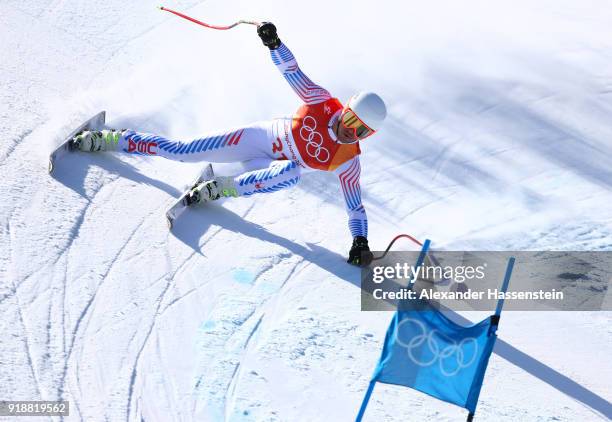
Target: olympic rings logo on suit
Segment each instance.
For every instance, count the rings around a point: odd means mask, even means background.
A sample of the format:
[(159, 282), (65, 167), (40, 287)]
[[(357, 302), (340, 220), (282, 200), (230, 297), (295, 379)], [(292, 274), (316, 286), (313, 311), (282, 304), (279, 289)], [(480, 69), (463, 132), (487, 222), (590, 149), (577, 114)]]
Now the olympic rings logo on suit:
[[(412, 362), (422, 367), (428, 367), (438, 362), (439, 367), (442, 374), (449, 377), (456, 375), (459, 371), (472, 365), (476, 360), (478, 356), (478, 344), (475, 338), (469, 337), (462, 340), (458, 343), (451, 339), (447, 336), (434, 329), (427, 333), (427, 328), (422, 322), (411, 318), (406, 318), (400, 322), (396, 330), (395, 337), (398, 344), (407, 349), (407, 354)], [(397, 334), (404, 323), (412, 323), (418, 326), (421, 333), (412, 337), (407, 343), (401, 340)], [(468, 360), (463, 348), (471, 343), (473, 350), (472, 355)], [(442, 338), (450, 344), (441, 349), (436, 341), (436, 337)], [(425, 353), (415, 354), (415, 349), (418, 351), (425, 351), (427, 355), (431, 354), (431, 358), (421, 356)], [(451, 364), (457, 365), (453, 368)]]
[(299, 133), (302, 140), (306, 142), (306, 151), (308, 155), (314, 158), (321, 163), (327, 162), (330, 158), (330, 151), (321, 145), (323, 145), (323, 138), (321, 134), (315, 130), (317, 126), (316, 120), (311, 116), (306, 116), (303, 120)]

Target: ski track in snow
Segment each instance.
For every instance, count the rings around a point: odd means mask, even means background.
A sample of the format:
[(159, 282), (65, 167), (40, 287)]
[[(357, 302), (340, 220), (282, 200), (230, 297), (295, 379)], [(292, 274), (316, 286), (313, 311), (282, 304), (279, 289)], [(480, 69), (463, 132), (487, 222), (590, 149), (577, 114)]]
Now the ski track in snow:
[[(256, 347), (256, 344), (251, 344), (251, 340), (259, 328), (266, 315), (264, 306), (268, 302), (274, 299), (274, 297), (269, 297), (264, 302), (259, 304), (258, 309), (264, 308), (257, 320), (254, 326), (249, 332), (242, 347), (242, 353), (238, 361), (226, 388), (224, 396), (224, 412), (226, 419), (232, 414), (228, 407), (228, 403), (233, 403), (235, 399), (235, 393), (239, 383), (241, 367), (241, 363), (249, 359), (249, 349)], [(298, 271), (298, 268), (303, 262), (303, 260), (299, 260), (292, 268), (280, 286), (279, 289), (275, 295), (277, 295), (280, 290), (291, 278), (296, 272), (304, 270), (302, 268)], [(255, 311), (246, 318), (246, 321), (257, 312)]]
[[(249, 331), (242, 347), (243, 352), (237, 363), (234, 371), (229, 381), (225, 392), (224, 399), (225, 403), (224, 404), (225, 414), (228, 415), (227, 406), (227, 402), (231, 402), (233, 398), (233, 392), (236, 386), (235, 382), (240, 369), (240, 364), (248, 353), (248, 348), (251, 340), (257, 330), (265, 317), (265, 305), (268, 301), (273, 299), (274, 297), (292, 277), (303, 260), (299, 260), (290, 270), (287, 276), (280, 285), (277, 292), (273, 296), (269, 297), (258, 304), (254, 310), (245, 318), (245, 322), (255, 315), (258, 310), (261, 310), (261, 314), (258, 318), (253, 328)], [(235, 387), (232, 390), (231, 394), (228, 394), (232, 385)], [(266, 271), (265, 269), (262, 273)]]
[(23, 310), (21, 305), (19, 301), (18, 295), (15, 295), (21, 325), (25, 334), (24, 338), (27, 354), (27, 358), (28, 364), (30, 368), (32, 377), (35, 383), (37, 393), (39, 398), (41, 396), (41, 392), (37, 374), (33, 364), (32, 355), (30, 348), (30, 344), (28, 332), (27, 328), (24, 321), (23, 314)]
[[(170, 277), (166, 277), (167, 281), (166, 285), (157, 301), (157, 304), (154, 315), (141, 347), (136, 356), (132, 369), (128, 394), (126, 418), (129, 422), (130, 418), (130, 414), (133, 396), (134, 385), (136, 380), (138, 364), (143, 351), (148, 344), (151, 334), (153, 331), (158, 318), (161, 314), (160, 309), (168, 291), (172, 284), (172, 281), (176, 276), (190, 261), (196, 254), (195, 250), (184, 260), (172, 274)], [(202, 247), (206, 246), (221, 230), (218, 230), (209, 237), (202, 245)]]
[[(343, 263), (349, 241), (340, 190), (333, 174), (307, 174), (296, 189), (189, 210), (172, 233), (167, 232), (162, 218), (169, 201), (192, 176), (196, 166), (138, 157), (73, 154), (61, 161), (55, 179), (46, 175), (46, 151), (83, 117), (106, 108), (108, 123), (181, 137), (288, 113), (298, 104), (250, 27), (218, 32), (206, 30), (156, 10), (147, 2), (82, 3), (60, 0), (51, 3), (7, 1), (0, 18), (6, 56), (0, 65), (0, 75), (7, 83), (0, 92), (0, 127), (5, 133), (0, 156), (0, 399), (69, 399), (72, 414), (60, 421), (287, 421), (352, 420), (379, 354), (390, 313), (359, 313), (358, 271)], [(377, 138), (362, 144), (362, 191), (369, 218), (370, 244), (376, 249), (401, 231), (433, 240), (434, 248), (512, 250), (612, 250), (612, 219), (608, 216), (612, 193), (611, 64), (609, 30), (612, 8), (601, 0), (586, 6), (571, 1), (505, 4), (419, 5), (406, 12), (402, 2), (353, 8), (316, 2), (299, 11), (276, 0), (265, 4), (236, 0), (232, 4), (179, 0), (171, 7), (217, 22), (230, 22), (236, 16), (272, 19), (308, 75), (343, 99), (365, 86), (381, 92), (389, 104), (389, 119)], [(606, 400), (610, 401), (610, 313), (534, 315), (507, 312), (500, 330), (501, 339)], [(477, 420), (607, 420), (576, 397), (494, 354), (482, 390)], [(463, 411), (407, 389), (379, 385), (367, 411), (366, 420), (463, 420)], [(357, 32), (341, 57), (320, 48), (364, 16), (386, 24), (375, 37)]]
[[(61, 377), (61, 381), (59, 391), (59, 397), (62, 398), (64, 393), (66, 380), (69, 369), (69, 363), (75, 349), (75, 345), (79, 340), (79, 335), (83, 336), (83, 333), (87, 331), (90, 313), (90, 309), (95, 305), (98, 291), (104, 286), (104, 282), (113, 269), (119, 258), (125, 249), (132, 241), (141, 228), (142, 224), (138, 224), (117, 251), (114, 258), (101, 276), (101, 281), (98, 285), (78, 317), (72, 333), (66, 337), (72, 339), (65, 358), (65, 366)], [(90, 201), (81, 215), (84, 216), (93, 201)], [(77, 389), (81, 391), (78, 379), (78, 359), (77, 361), (77, 372)], [(84, 219), (80, 218), (76, 225), (79, 229)], [(66, 266), (65, 279), (66, 283), (68, 280), (68, 266)], [(72, 241), (65, 250), (69, 255)], [(85, 321), (82, 330), (81, 327), (82, 321)], [(66, 303), (66, 299), (64, 295), (64, 304)], [(149, 217), (153, 217), (152, 213)], [(156, 211), (161, 211), (161, 208)], [(78, 229), (75, 231), (78, 233)]]
[(9, 159), (15, 150), (18, 145), (28, 136), (32, 133), (33, 129), (28, 129), (21, 134), (11, 140), (11, 142), (3, 153), (3, 155), (0, 159), (0, 167), (5, 163), (7, 163)]

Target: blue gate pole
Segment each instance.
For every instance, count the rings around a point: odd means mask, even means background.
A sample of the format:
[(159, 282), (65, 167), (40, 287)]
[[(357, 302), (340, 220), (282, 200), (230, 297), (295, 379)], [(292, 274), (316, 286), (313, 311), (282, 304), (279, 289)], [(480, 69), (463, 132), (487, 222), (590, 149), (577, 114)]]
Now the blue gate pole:
[[(423, 263), (428, 252), (431, 242), (429, 239), (426, 239), (423, 245), (419, 255), (415, 264), (415, 269), (418, 269)], [(412, 290), (413, 286), (416, 281), (416, 275), (413, 280), (412, 276), (408, 281), (408, 289)]]
[(375, 385), (376, 380), (371, 380), (363, 400), (356, 419), (356, 422), (361, 422), (367, 406)]
[[(507, 266), (505, 275), (501, 289), (504, 294), (507, 291), (513, 268), (515, 261), (515, 257), (510, 257)], [(501, 315), (502, 307), (503, 307), (504, 299), (502, 298), (498, 300), (498, 301), (495, 313), (498, 317)]]

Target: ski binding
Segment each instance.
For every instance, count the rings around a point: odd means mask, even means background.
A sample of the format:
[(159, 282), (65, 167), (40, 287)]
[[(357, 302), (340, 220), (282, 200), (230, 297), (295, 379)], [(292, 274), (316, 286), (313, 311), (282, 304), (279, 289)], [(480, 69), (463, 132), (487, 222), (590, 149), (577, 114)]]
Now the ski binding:
[(166, 218), (168, 227), (171, 231), (174, 221), (189, 207), (188, 198), (192, 188), (201, 182), (214, 179), (214, 172), (211, 164), (208, 164), (203, 170), (200, 175), (196, 178), (190, 186), (173, 204), (166, 212)]
[(69, 152), (73, 151), (74, 147), (72, 143), (72, 138), (84, 130), (92, 130), (101, 129), (105, 123), (105, 111), (102, 111), (92, 117), (70, 133), (65, 139), (49, 156), (48, 171), (51, 176), (55, 169), (57, 160)]

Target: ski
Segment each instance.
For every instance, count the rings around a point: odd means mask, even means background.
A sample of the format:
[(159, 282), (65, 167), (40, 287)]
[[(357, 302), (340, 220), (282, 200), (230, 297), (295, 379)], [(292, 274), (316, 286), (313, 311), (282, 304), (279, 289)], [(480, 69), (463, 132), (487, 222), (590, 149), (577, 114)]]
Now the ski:
[(214, 172), (211, 164), (208, 164), (203, 170), (199, 176), (191, 183), (190, 187), (180, 196), (166, 212), (166, 218), (169, 230), (171, 230), (173, 226), (175, 219), (179, 217), (189, 206), (186, 199), (190, 192), (192, 188), (201, 182), (208, 180), (214, 179)]
[(101, 129), (105, 122), (105, 111), (102, 111), (92, 117), (70, 133), (65, 139), (49, 156), (48, 171), (51, 176), (55, 169), (57, 160), (69, 152), (73, 150), (72, 138), (80, 132), (89, 129)]

